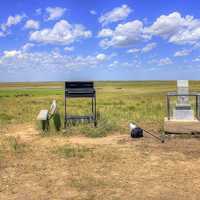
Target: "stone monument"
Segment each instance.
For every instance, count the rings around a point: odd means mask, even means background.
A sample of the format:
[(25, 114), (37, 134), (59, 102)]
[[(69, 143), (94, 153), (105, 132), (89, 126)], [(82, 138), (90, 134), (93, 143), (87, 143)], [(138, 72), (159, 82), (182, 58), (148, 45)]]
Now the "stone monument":
[[(200, 118), (199, 114), (200, 108), (200, 93), (198, 92), (190, 92), (189, 89), (189, 84), (188, 80), (178, 80), (177, 83), (177, 91), (175, 92), (168, 92), (166, 97), (167, 103), (167, 117), (164, 118), (164, 132), (170, 134), (168, 133), (177, 134), (186, 134), (190, 133), (193, 134), (200, 133)], [(175, 97), (176, 97), (176, 104), (171, 105), (170, 100)], [(171, 106), (173, 106), (171, 111)], [(192, 98), (193, 96), (193, 100), (192, 102)]]
[(189, 84), (188, 80), (177, 80), (177, 93), (178, 95), (182, 95), (184, 96), (178, 96), (176, 106), (173, 111), (173, 119), (176, 120), (194, 120), (194, 116), (193, 111), (191, 105), (189, 101), (189, 97), (184, 95), (188, 95), (189, 93)]

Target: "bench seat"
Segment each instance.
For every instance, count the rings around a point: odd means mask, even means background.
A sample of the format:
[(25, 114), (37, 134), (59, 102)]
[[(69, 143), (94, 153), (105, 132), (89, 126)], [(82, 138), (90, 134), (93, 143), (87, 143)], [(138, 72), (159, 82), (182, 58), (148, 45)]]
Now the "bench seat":
[(48, 110), (40, 110), (40, 111), (37, 117), (37, 120), (47, 120), (48, 118)]

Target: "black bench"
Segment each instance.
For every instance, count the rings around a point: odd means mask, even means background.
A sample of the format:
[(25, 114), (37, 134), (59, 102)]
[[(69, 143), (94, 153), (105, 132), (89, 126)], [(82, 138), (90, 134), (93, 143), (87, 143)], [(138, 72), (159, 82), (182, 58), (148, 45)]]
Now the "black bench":
[[(71, 81), (69, 82), (65, 82), (64, 99), (65, 105), (64, 103), (65, 111), (64, 122), (64, 126), (66, 129), (66, 124), (71, 121), (82, 121), (86, 120), (90, 122), (93, 121), (95, 128), (97, 124), (96, 111), (96, 92), (94, 86), (94, 82), (90, 81), (86, 82), (87, 81)], [(91, 106), (91, 114), (89, 115), (81, 116), (75, 115), (71, 115), (67, 113), (67, 99), (70, 98), (90, 98), (92, 99)]]

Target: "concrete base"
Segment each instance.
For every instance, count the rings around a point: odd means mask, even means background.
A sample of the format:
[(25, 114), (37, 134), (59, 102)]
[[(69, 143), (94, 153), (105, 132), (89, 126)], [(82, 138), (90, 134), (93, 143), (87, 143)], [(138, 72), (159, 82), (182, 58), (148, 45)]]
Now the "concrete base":
[(187, 109), (183, 110), (179, 109), (174, 109), (173, 112), (173, 119), (180, 120), (194, 120), (194, 117), (193, 110), (190, 109), (186, 110)]
[(168, 120), (166, 117), (164, 120), (164, 129), (165, 133), (178, 134), (196, 133), (200, 133), (200, 121), (196, 119), (192, 120)]

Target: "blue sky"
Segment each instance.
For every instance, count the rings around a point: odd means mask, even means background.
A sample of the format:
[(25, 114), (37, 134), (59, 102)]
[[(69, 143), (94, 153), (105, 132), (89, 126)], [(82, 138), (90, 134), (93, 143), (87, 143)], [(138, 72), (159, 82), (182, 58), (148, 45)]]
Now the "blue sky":
[(8, 0), (2, 2), (0, 8), (0, 81), (52, 81), (75, 80), (156, 80), (189, 79), (199, 79), (200, 75), (200, 6), (199, 1), (192, 0), (188, 1), (184, 0), (175, 0), (171, 1), (157, 0), (152, 1), (146, 0), (67, 0), (45, 0), (41, 1), (37, 0)]

